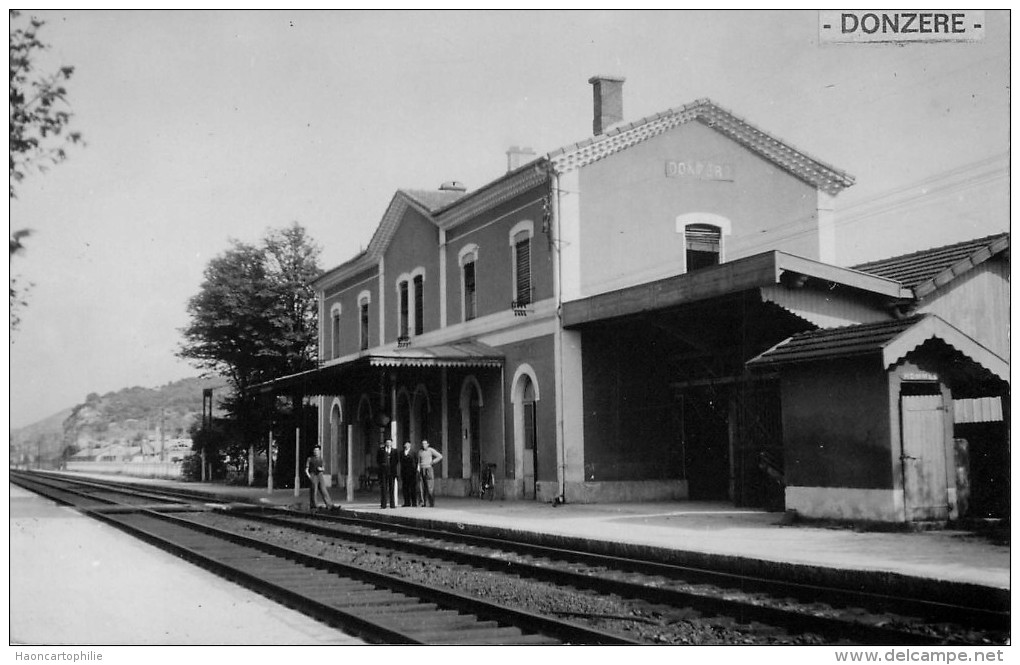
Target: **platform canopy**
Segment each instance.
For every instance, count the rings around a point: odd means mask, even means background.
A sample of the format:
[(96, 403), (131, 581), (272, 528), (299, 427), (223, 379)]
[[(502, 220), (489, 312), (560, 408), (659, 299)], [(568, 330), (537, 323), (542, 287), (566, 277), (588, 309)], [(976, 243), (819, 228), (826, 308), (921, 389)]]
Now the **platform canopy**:
[(890, 303), (904, 302), (912, 299), (912, 293), (894, 280), (774, 250), (642, 284), (565, 302), (563, 306), (563, 326), (568, 329), (634, 315), (676, 307), (750, 290), (756, 290), (780, 284), (785, 278), (801, 286), (808, 282), (820, 284), (827, 290), (840, 287), (871, 295)]
[(929, 340), (938, 340), (968, 358), (1001, 381), (1009, 382), (1009, 362), (1005, 360), (941, 318), (932, 314), (924, 314), (902, 319), (810, 331), (791, 336), (749, 361), (746, 366), (755, 370), (796, 363), (804, 363), (836, 358), (880, 354), (884, 368), (888, 369)]
[(372, 374), (372, 369), (397, 368), (435, 369), (444, 368), (499, 368), (503, 366), (504, 356), (494, 348), (478, 342), (463, 342), (453, 344), (424, 347), (400, 347), (388, 349), (374, 349), (350, 359), (331, 362), (315, 369), (283, 377), (264, 383), (257, 387), (260, 392), (277, 394), (297, 392), (306, 395), (328, 395), (341, 393), (343, 382), (362, 379)]

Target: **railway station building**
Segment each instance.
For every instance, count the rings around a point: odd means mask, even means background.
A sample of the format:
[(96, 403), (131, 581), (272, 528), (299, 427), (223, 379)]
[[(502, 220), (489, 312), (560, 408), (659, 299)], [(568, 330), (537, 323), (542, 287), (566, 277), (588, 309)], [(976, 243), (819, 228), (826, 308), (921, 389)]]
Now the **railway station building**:
[(417, 443), (426, 438), (445, 455), (437, 472), (437, 494), (464, 496), (472, 492), (486, 463), (496, 464), (497, 496), (507, 500), (586, 502), (670, 500), (716, 500), (828, 518), (910, 521), (958, 517), (973, 509), (997, 511), (1008, 491), (1008, 284), (1009, 238), (1007, 233), (849, 268), (835, 265), (835, 200), (854, 178), (704, 99), (626, 124), (622, 119), (622, 78), (593, 77), (593, 136), (542, 155), (512, 148), (505, 175), (471, 192), (454, 180), (434, 190), (398, 190), (365, 251), (325, 273), (315, 284), (320, 308), (319, 368), (273, 382), (272, 390), (315, 396), (319, 405), (318, 439), (337, 485), (356, 484), (370, 472), (382, 437)]

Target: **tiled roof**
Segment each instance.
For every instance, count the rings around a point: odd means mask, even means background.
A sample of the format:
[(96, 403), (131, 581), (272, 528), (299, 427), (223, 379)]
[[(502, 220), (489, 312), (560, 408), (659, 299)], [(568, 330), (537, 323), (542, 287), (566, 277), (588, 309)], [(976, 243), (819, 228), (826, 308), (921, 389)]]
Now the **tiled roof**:
[(432, 219), (430, 212), (423, 204), (413, 197), (405, 190), (398, 190), (394, 195), (371, 239), (366, 249), (351, 259), (321, 275), (313, 284), (317, 288), (345, 279), (377, 264), (397, 229), (405, 211), (411, 205), (427, 218)]
[(854, 177), (816, 159), (763, 131), (707, 99), (701, 100), (610, 129), (604, 134), (553, 151), (546, 156), (560, 173), (567, 172), (594, 162), (660, 134), (679, 125), (696, 120), (716, 130), (779, 166), (795, 176), (831, 194), (835, 193), (853, 184)]
[(809, 361), (825, 358), (858, 356), (879, 351), (887, 344), (922, 319), (926, 315), (918, 315), (898, 320), (894, 320), (809, 331), (792, 336), (748, 362), (748, 365), (767, 365)]
[(816, 330), (797, 334), (783, 341), (749, 361), (746, 366), (761, 369), (796, 363), (810, 362), (838, 358), (850, 358), (868, 355), (879, 358), (884, 368), (889, 368), (930, 340), (937, 339), (1002, 381), (1009, 382), (1009, 362), (934, 314), (922, 314), (902, 319)]
[(430, 213), (434, 213), (439, 210), (448, 206), (465, 195), (465, 191), (439, 190), (428, 190), (403, 189), (399, 190), (415, 201)]
[(1009, 248), (1009, 233), (1001, 233), (981, 238), (853, 266), (853, 269), (898, 281), (904, 286), (913, 289), (916, 298), (921, 298), (995, 255)]
[(833, 194), (853, 184), (854, 177), (814, 158), (757, 128), (707, 99), (702, 100), (613, 128), (601, 135), (568, 145), (501, 177), (470, 193), (438, 190), (399, 189), (365, 252), (323, 275), (328, 280), (356, 272), (378, 258), (395, 230), (399, 215), (395, 215), (398, 200), (416, 207), (443, 228), (448, 228), (484, 208), (507, 199), (537, 184), (546, 178), (546, 165), (550, 164), (561, 174), (592, 163), (665, 132), (679, 125), (696, 120), (716, 130), (806, 182)]

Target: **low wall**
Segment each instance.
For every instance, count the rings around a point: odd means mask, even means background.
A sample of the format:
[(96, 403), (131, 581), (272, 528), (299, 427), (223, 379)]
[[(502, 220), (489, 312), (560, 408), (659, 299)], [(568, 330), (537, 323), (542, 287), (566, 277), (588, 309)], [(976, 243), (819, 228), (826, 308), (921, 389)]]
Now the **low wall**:
[(182, 462), (105, 462), (67, 461), (65, 470), (89, 473), (115, 474), (139, 477), (164, 478), (179, 478), (182, 474)]

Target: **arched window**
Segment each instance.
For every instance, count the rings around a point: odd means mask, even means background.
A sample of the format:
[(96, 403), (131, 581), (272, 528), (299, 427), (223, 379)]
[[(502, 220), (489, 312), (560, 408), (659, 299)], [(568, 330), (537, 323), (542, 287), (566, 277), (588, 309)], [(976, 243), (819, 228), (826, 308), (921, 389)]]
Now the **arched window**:
[(413, 277), (414, 324), (413, 331), (415, 335), (421, 335), (424, 331), (424, 274), (418, 274)]
[(397, 287), (398, 293), (398, 342), (405, 341), (409, 338), (409, 318), (410, 298), (409, 279), (403, 279), (398, 281)]
[(367, 291), (363, 291), (358, 297), (360, 325), (360, 350), (367, 350), (369, 347), (369, 307), (371, 300), (371, 294)]
[(334, 304), (331, 309), (331, 344), (332, 358), (337, 358), (340, 354), (340, 324), (341, 308), (340, 304)]
[(420, 335), (424, 333), (424, 292), (425, 272), (424, 268), (418, 267), (411, 273), (401, 274), (397, 279), (398, 313), (398, 343), (408, 344), (412, 335)]
[(462, 304), (462, 321), (473, 320), (477, 315), (476, 276), (476, 265), (478, 258), (478, 245), (470, 244), (461, 249), (458, 256), (459, 264), (461, 268)]
[(512, 251), (512, 263), (513, 307), (523, 307), (531, 303), (533, 293), (530, 250), (531, 252), (531, 241), (534, 234), (534, 224), (529, 220), (525, 220), (515, 225), (510, 231), (509, 238)]

